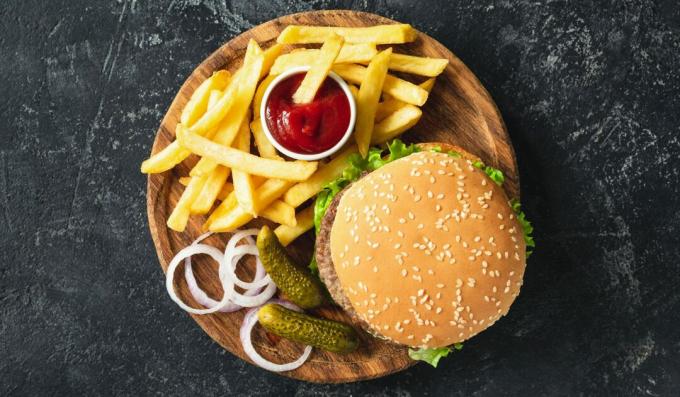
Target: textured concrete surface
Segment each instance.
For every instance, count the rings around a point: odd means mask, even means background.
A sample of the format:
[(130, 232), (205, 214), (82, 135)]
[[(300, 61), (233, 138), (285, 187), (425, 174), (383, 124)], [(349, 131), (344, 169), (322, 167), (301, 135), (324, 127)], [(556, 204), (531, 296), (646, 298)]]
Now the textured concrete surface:
[[(0, 313), (0, 395), (540, 395), (680, 395), (680, 229), (680, 112), (680, 11), (675, 0), (547, 1), (385, 1), (141, 1), (0, 1)], [(238, 33), (274, 17), (313, 8), (354, 8), (375, 12), (410, 23), (437, 38), (459, 55), (486, 85), (502, 111), (519, 156), (524, 206), (537, 227), (537, 250), (530, 260), (524, 289), (509, 316), (433, 369), (423, 364), (397, 375), (359, 384), (332, 386), (305, 384), (261, 371), (225, 353), (168, 299), (147, 228), (145, 210), (145, 178), (137, 172), (140, 161), (148, 155), (155, 129), (181, 82), (206, 55)]]

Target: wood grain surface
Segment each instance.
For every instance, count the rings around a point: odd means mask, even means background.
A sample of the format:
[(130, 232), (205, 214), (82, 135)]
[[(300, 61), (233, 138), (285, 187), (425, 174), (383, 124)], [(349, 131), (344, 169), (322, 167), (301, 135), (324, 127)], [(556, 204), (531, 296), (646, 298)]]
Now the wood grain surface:
[[(441, 44), (423, 33), (419, 33), (416, 42), (394, 46), (395, 52), (450, 59), (450, 64), (438, 78), (429, 99), (423, 108), (423, 117), (412, 130), (403, 135), (402, 139), (412, 142), (439, 141), (458, 145), (483, 159), (486, 163), (502, 170), (506, 176), (504, 187), (510, 197), (519, 197), (519, 180), (514, 152), (500, 113), (488, 93), (471, 71), (453, 54)], [(240, 35), (222, 46), (199, 65), (181, 87), (161, 123), (155, 139), (152, 152), (159, 151), (174, 139), (174, 131), (182, 109), (197, 86), (215, 71), (221, 69), (236, 70), (241, 64), (248, 40), (253, 38), (264, 48), (271, 46), (280, 32), (289, 24), (340, 26), (369, 26), (396, 22), (374, 14), (351, 11), (316, 11), (284, 16), (258, 26)], [(379, 377), (402, 370), (415, 363), (409, 359), (405, 348), (380, 341), (362, 333), (361, 347), (355, 352), (343, 356), (314, 349), (308, 362), (296, 370), (281, 375), (312, 382), (330, 383), (351, 382)], [(196, 158), (189, 158), (182, 164), (167, 172), (148, 176), (147, 207), (150, 231), (164, 272), (175, 254), (201, 234), (204, 217), (193, 215), (184, 233), (178, 233), (166, 228), (166, 221), (183, 189), (178, 179), (187, 175)], [(233, 313), (192, 316), (208, 335), (230, 352), (247, 361), (239, 340), (239, 329), (246, 310)], [(299, 345), (266, 333), (257, 327), (253, 334), (254, 344), (263, 356), (275, 362), (291, 361), (301, 353), (302, 349)], [(214, 297), (221, 297), (221, 292), (216, 271), (218, 265), (202, 255), (194, 259), (194, 271), (199, 284)], [(299, 260), (307, 262), (311, 257), (315, 237), (308, 233), (289, 246), (290, 253)], [(179, 294), (186, 302), (198, 306), (189, 294), (180, 266), (176, 284)], [(349, 322), (347, 316), (338, 308), (328, 307), (317, 311), (318, 315)], [(229, 235), (222, 233), (209, 238), (206, 242), (223, 248)], [(252, 274), (252, 263), (245, 263), (239, 271), (245, 279)], [(423, 80), (405, 74), (403, 77), (418, 83)], [(258, 227), (264, 222), (256, 219), (249, 226)]]

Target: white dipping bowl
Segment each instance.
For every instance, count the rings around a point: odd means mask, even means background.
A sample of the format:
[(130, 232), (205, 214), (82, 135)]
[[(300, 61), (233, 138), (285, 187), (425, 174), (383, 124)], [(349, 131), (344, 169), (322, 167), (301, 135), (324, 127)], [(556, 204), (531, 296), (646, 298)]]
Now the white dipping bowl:
[(350, 109), (350, 118), (348, 127), (341, 139), (332, 147), (320, 153), (299, 153), (289, 150), (276, 140), (269, 129), (267, 123), (265, 116), (267, 103), (272, 90), (281, 82), (291, 76), (309, 70), (309, 66), (303, 66), (292, 68), (278, 75), (270, 84), (266, 90), (263, 97), (260, 108), (260, 119), (263, 130), (267, 138), (277, 150), (289, 157), (300, 160), (313, 161), (319, 160), (327, 157), (333, 154), (342, 148), (347, 142), (351, 136), (355, 126), (356, 118), (356, 103), (347, 83), (339, 76), (333, 72), (329, 72), (328, 76), (338, 83), (347, 98)]

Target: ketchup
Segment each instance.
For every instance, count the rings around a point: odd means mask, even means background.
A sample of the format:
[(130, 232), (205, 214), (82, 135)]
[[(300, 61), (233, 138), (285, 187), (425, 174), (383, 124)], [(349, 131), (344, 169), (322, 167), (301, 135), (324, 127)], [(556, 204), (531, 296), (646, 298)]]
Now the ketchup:
[(349, 101), (345, 93), (338, 83), (328, 76), (319, 89), (313, 101), (308, 104), (295, 104), (291, 98), (305, 77), (305, 71), (290, 76), (276, 85), (270, 93), (265, 109), (265, 117), (268, 128), (275, 140), (289, 150), (296, 153), (309, 154), (321, 153), (333, 147), (340, 141), (347, 130), (350, 120), (350, 108)]

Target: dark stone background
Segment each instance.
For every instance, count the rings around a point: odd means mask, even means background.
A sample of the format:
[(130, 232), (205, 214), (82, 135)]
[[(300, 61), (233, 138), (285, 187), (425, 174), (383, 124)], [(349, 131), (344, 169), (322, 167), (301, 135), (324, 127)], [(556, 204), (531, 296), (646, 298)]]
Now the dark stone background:
[[(282, 1), (5, 1), (0, 5), (0, 395), (319, 395), (676, 395), (680, 393), (679, 191), (680, 151), (680, 10), (675, 0), (547, 1), (317, 1), (289, 3)], [(524, 207), (536, 226), (538, 249), (530, 260), (523, 292), (506, 319), (466, 344), (464, 349), (443, 361), (437, 370), (422, 365), (380, 380), (347, 385), (324, 386), (302, 383), (262, 371), (223, 351), (168, 299), (147, 226), (145, 208), (145, 177), (138, 172), (139, 164), (149, 153), (155, 130), (181, 83), (204, 57), (238, 33), (278, 16), (306, 9), (356, 8), (414, 24), (449, 47), (477, 74), (500, 106), (519, 156)]]

